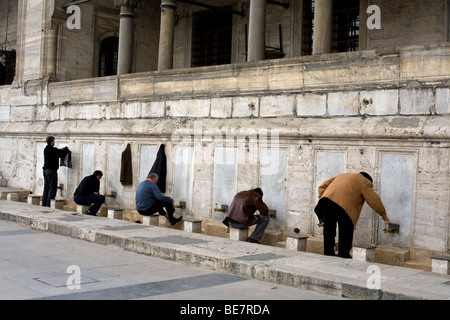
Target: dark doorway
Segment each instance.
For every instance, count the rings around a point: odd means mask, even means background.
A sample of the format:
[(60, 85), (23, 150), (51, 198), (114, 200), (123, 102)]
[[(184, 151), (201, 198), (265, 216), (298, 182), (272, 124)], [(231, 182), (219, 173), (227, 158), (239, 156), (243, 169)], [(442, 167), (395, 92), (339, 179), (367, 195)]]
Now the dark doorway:
[(115, 75), (117, 74), (118, 58), (118, 49), (119, 37), (108, 37), (103, 40), (100, 44), (99, 64), (99, 68), (98, 73), (99, 77), (106, 76)]
[[(231, 63), (232, 31), (232, 13), (228, 11), (224, 11), (219, 8), (217, 9), (210, 10), (194, 13), (193, 18), (192, 47), (192, 67), (227, 64)], [(231, 6), (225, 8), (231, 10)]]
[(0, 85), (10, 85), (13, 81), (15, 76), (16, 60), (16, 53), (15, 49), (10, 51), (2, 51), (1, 54), (3, 56), (0, 62)]

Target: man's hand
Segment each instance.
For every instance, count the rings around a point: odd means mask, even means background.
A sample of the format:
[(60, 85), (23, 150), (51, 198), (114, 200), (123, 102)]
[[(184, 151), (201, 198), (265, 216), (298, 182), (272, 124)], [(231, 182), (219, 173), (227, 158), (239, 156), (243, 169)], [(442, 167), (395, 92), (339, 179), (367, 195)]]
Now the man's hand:
[(383, 217), (382, 216), (383, 221), (387, 224), (391, 223), (390, 222), (390, 221), (387, 215)]

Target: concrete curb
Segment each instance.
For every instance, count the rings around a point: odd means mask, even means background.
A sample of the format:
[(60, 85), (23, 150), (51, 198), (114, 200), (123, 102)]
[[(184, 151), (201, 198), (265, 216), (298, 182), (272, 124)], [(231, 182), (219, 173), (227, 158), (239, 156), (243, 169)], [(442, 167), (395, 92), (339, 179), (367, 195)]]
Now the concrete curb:
[[(237, 241), (162, 227), (146, 226), (125, 221), (79, 215), (70, 212), (9, 201), (0, 201), (0, 219), (18, 224), (25, 227), (97, 243), (159, 258), (211, 269), (236, 275), (353, 299), (375, 300), (442, 299), (450, 299), (450, 276), (412, 269), (338, 258)], [(367, 284), (372, 273), (368, 272), (368, 266), (376, 266), (380, 271), (381, 289), (370, 289)]]

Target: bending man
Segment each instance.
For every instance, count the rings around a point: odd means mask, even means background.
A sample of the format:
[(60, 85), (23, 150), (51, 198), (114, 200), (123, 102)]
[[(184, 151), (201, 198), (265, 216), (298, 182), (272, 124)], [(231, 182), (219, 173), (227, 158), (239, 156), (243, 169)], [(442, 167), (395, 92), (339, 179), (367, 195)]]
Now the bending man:
[(138, 185), (135, 198), (136, 202), (136, 207), (139, 214), (146, 216), (153, 215), (158, 212), (159, 215), (166, 216), (172, 226), (174, 225), (182, 219), (182, 217), (176, 218), (173, 215), (175, 211), (173, 204), (173, 200), (169, 197), (163, 195), (156, 184), (159, 178), (156, 173), (150, 173), (147, 178)]
[(337, 223), (339, 228), (339, 241), (338, 256), (344, 258), (352, 258), (349, 251), (352, 249), (353, 233), (360, 215), (365, 200), (370, 207), (378, 213), (386, 223), (389, 223), (385, 208), (380, 198), (373, 189), (373, 181), (370, 175), (364, 172), (359, 173), (344, 173), (327, 180), (320, 185), (318, 189), (319, 201), (315, 208), (319, 221), (324, 223), (324, 255), (336, 256), (334, 251)]

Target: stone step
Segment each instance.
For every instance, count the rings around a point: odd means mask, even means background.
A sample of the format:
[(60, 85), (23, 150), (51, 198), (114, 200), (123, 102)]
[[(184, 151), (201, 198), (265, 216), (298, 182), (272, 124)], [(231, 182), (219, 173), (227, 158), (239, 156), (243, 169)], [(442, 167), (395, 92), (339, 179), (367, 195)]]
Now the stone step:
[(431, 262), (418, 261), (414, 260), (409, 260), (404, 263), (404, 267), (407, 267), (422, 270), (427, 271), (431, 271)]

